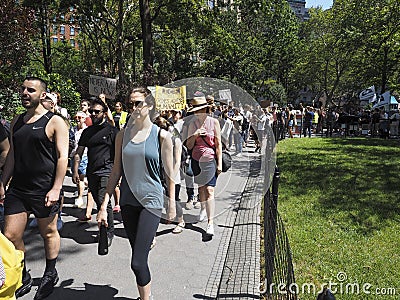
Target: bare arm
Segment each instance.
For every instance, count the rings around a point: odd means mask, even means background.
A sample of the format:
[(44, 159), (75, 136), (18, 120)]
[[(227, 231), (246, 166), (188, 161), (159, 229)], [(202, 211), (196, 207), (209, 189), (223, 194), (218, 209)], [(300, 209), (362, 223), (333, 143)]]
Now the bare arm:
[(46, 133), (49, 137), (51, 141), (52, 139), (55, 143), (57, 158), (55, 179), (54, 180), (53, 186), (46, 196), (46, 206), (50, 206), (55, 204), (59, 200), (60, 194), (62, 187), (67, 168), (68, 160), (69, 139), (68, 126), (60, 116), (54, 115), (51, 119), (46, 129)]
[(113, 126), (115, 126), (114, 118), (113, 118), (111, 110), (108, 108), (106, 115), (107, 117), (108, 123)]
[(72, 174), (72, 179), (75, 184), (77, 184), (78, 183), (80, 179), (79, 178), (78, 170), (80, 162), (84, 152), (85, 148), (84, 146), (78, 146), (76, 150), (73, 158), (74, 160), (72, 170), (73, 176)]
[(113, 194), (116, 187), (122, 175), (122, 148), (123, 140), (125, 129), (119, 131), (116, 137), (115, 144), (115, 151), (114, 162), (112, 170), (107, 184), (106, 191), (101, 207), (97, 216), (97, 221), (100, 226), (102, 222), (108, 227), (107, 220), (107, 206), (112, 194)]
[(7, 155), (10, 148), (10, 144), (8, 138), (5, 138), (4, 140), (0, 142), (0, 168), (2, 168), (4, 166)]
[(219, 123), (217, 120), (214, 120), (214, 140), (216, 152), (217, 162), (217, 172), (219, 175), (222, 171), (222, 148), (221, 135), (221, 131)]
[(173, 170), (173, 176), (171, 176), (175, 179), (178, 173), (179, 172), (180, 172), (181, 157), (182, 151), (182, 143), (180, 139), (178, 138), (175, 139), (175, 144), (173, 148), (174, 159)]
[(13, 132), (13, 128), (19, 116), (16, 116), (12, 121), (10, 127), (11, 132), (10, 135), (10, 141), (9, 139), (10, 146), (3, 168), (3, 170), (0, 182), (0, 200), (5, 198), (4, 197), (5, 193), (5, 188), (13, 175), (14, 165), (14, 148), (12, 140)]
[(166, 181), (169, 195), (168, 196), (169, 205), (168, 206), (167, 219), (172, 222), (176, 215), (175, 196), (175, 184), (173, 176), (173, 145), (171, 135), (166, 130), (161, 130), (160, 136), (161, 138), (161, 157), (164, 168), (166, 175)]

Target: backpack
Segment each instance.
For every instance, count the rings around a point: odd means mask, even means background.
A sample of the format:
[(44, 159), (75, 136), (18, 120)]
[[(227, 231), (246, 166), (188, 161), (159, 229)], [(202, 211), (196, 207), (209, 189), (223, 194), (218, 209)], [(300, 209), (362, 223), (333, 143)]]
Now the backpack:
[(241, 114), (243, 118), (242, 125), (242, 129), (245, 130), (249, 129), (249, 122), (244, 114), (241, 113)]
[(22, 276), (24, 253), (20, 250), (16, 250), (12, 242), (10, 241), (0, 232), (0, 254), (1, 260), (0, 262), (4, 268), (4, 272), (1, 272), (2, 269), (0, 265), (0, 281), (4, 281), (4, 285), (0, 286), (0, 299), (15, 299), (15, 292), (18, 288), (22, 286)]

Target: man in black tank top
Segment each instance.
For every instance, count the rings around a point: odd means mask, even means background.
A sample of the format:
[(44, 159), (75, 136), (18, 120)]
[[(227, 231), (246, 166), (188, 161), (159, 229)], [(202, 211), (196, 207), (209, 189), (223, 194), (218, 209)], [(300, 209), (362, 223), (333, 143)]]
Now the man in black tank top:
[[(10, 150), (7, 156), (0, 182), (0, 199), (4, 199), (5, 217), (5, 223), (4, 234), (19, 250), (26, 251), (22, 237), (30, 213), (33, 213), (38, 220), (38, 227), (44, 242), (46, 257), (46, 267), (34, 299), (42, 299), (51, 294), (59, 278), (55, 268), (60, 246), (60, 238), (57, 228), (57, 217), (60, 205), (60, 194), (66, 172), (68, 159), (68, 127), (61, 117), (55, 115), (44, 107), (42, 103), (46, 96), (46, 83), (40, 78), (30, 77), (25, 79), (21, 91), (22, 105), (26, 108), (26, 112), (14, 118), (11, 124)], [(28, 293), (32, 285), (32, 280), (24, 265), (22, 287), (17, 290), (16, 295), (18, 297)], [(9, 182), (9, 187), (5, 194), (5, 188)]]

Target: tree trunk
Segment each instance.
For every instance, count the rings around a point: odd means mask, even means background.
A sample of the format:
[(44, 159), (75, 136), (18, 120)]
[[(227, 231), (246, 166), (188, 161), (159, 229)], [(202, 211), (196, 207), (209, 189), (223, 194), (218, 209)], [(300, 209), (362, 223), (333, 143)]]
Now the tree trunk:
[(382, 49), (384, 50), (384, 55), (382, 64), (381, 85), (381, 93), (384, 93), (386, 89), (388, 73), (388, 56), (389, 48), (390, 47), (386, 46)]
[(153, 52), (152, 29), (152, 23), (150, 11), (150, 5), (149, 0), (139, 0), (140, 6), (141, 26), (142, 30), (143, 52), (143, 83), (146, 85), (153, 85)]
[(44, 4), (40, 6), (39, 10), (41, 21), (41, 31), (42, 47), (43, 61), (45, 70), (48, 74), (52, 73), (51, 47), (50, 40), (50, 22), (48, 14), (48, 10), (46, 4)]
[(122, 48), (123, 38), (122, 34), (123, 30), (123, 8), (124, 0), (119, 0), (118, 7), (118, 13), (117, 34), (117, 38), (118, 36), (116, 54), (117, 59), (118, 73), (119, 78), (118, 83), (119, 87), (123, 86), (125, 83), (124, 69), (123, 62), (123, 57)]

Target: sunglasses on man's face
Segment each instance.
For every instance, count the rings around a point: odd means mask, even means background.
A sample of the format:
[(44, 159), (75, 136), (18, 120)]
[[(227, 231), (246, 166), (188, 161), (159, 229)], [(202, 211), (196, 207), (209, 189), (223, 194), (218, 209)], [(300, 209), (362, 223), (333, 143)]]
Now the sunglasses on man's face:
[(128, 108), (132, 109), (136, 107), (136, 108), (140, 108), (146, 105), (144, 105), (145, 103), (145, 101), (136, 101), (134, 102), (129, 102), (128, 104)]
[(94, 114), (97, 115), (103, 112), (102, 110), (94, 109), (90, 109), (88, 110), (90, 114)]

